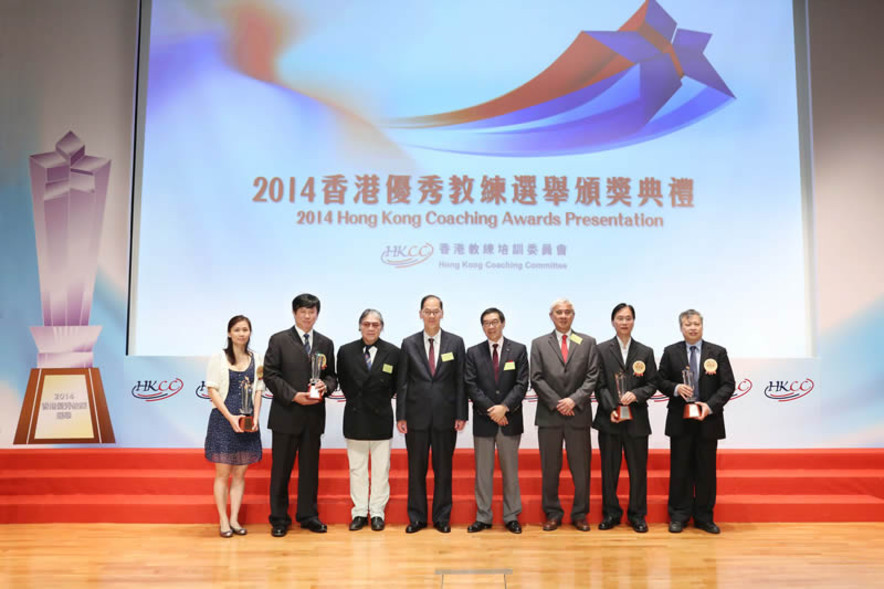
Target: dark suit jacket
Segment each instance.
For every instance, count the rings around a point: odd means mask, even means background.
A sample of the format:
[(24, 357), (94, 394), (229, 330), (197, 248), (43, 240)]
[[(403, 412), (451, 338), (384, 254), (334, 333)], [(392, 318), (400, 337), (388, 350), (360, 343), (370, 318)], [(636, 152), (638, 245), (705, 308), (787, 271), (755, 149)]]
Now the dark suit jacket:
[[(590, 336), (573, 331), (571, 333), (582, 339), (579, 344), (572, 340), (569, 349), (568, 362), (564, 363), (557, 333), (553, 332), (532, 340), (530, 368), (532, 386), (538, 396), (535, 425), (543, 427), (557, 427), (590, 428), (592, 423), (591, 396), (596, 389), (599, 372), (599, 361), (596, 340)], [(559, 400), (568, 397), (575, 401), (574, 416), (567, 417), (560, 414), (555, 408)]]
[[(596, 395), (599, 404), (593, 424), (594, 429), (612, 434), (616, 433), (633, 437), (647, 436), (651, 434), (648, 412), (648, 400), (657, 391), (657, 369), (653, 351), (650, 347), (644, 345), (634, 339), (631, 341), (625, 366), (623, 361), (617, 336), (598, 345), (601, 367), (598, 389)], [(614, 376), (619, 372), (624, 372), (627, 376), (627, 391), (632, 391), (636, 397), (636, 401), (629, 405), (632, 415), (632, 420), (619, 423), (611, 422), (610, 415), (619, 404)], [(645, 363), (645, 370), (641, 376), (636, 376), (634, 366), (637, 361)]]
[[(325, 421), (325, 407), (324, 400), (314, 405), (304, 406), (293, 401), (295, 393), (307, 391), (310, 374), (310, 361), (301, 339), (294, 327), (275, 334), (270, 339), (264, 365), (264, 379), (266, 386), (273, 394), (267, 427), (274, 431), (290, 434), (300, 434), (306, 429), (318, 435), (324, 433)], [(334, 346), (333, 341), (314, 330), (312, 350), (326, 355), (327, 365), (320, 375), (327, 388), (326, 396), (337, 389), (335, 366)]]
[[(499, 381), (495, 383), (491, 354), (487, 339), (468, 349), (466, 354), (465, 375), (466, 392), (473, 403), (473, 435), (480, 437), (495, 437), (500, 427), (487, 415), (488, 408), (503, 403), (508, 409), (507, 418), (508, 424), (502, 428), (503, 435), (517, 435), (523, 433), (523, 414), (521, 405), (526, 393), (529, 379), (529, 368), (527, 350), (523, 344), (504, 338), (499, 352)], [(507, 362), (511, 368), (507, 370)]]
[[(405, 420), (409, 430), (453, 429), (455, 420), (468, 420), (467, 398), (464, 389), (464, 371), (465, 353), (463, 341), (459, 336), (440, 329), (439, 358), (435, 374), (430, 376), (428, 358), (425, 352), (422, 331), (404, 339), (401, 348), (397, 390), (397, 403), (396, 412), (398, 421)], [(452, 354), (452, 358), (446, 361), (442, 358), (447, 354)]]
[[(705, 438), (725, 439), (724, 406), (730, 399), (735, 389), (735, 379), (725, 348), (703, 340), (700, 361), (699, 392), (700, 400), (708, 404), (713, 413), (700, 423), (700, 435)], [(676, 386), (682, 383), (681, 371), (688, 366), (688, 358), (684, 340), (680, 341), (665, 348), (660, 364), (659, 374), (661, 391), (670, 398), (665, 430), (666, 436), (679, 436), (685, 433), (683, 413), (685, 402), (675, 391)], [(714, 374), (708, 374), (703, 363), (712, 358), (718, 365)]]
[(366, 365), (363, 351), (365, 344), (361, 338), (341, 347), (338, 352), (337, 373), (339, 383), (346, 400), (343, 421), (343, 433), (345, 438), (360, 440), (379, 440), (392, 438), (393, 430), (393, 416), (392, 399), (396, 392), (396, 379), (399, 361), (399, 348), (390, 343), (380, 339), (375, 342), (376, 352), (370, 371)]

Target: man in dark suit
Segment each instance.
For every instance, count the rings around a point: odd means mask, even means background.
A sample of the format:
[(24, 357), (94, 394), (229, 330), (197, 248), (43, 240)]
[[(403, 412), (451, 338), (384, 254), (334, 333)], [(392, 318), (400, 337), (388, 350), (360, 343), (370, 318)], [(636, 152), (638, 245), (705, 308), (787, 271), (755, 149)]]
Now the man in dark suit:
[[(393, 418), (392, 399), (396, 391), (396, 378), (399, 359), (399, 348), (379, 338), (385, 324), (381, 313), (374, 309), (365, 309), (359, 319), (359, 331), (363, 337), (341, 347), (338, 353), (337, 367), (339, 384), (346, 399), (343, 421), (343, 428), (350, 470), (350, 492), (353, 505), (349, 530), (358, 531), (370, 522), (372, 531), (382, 531), (385, 526), (385, 508), (390, 496), (389, 476), (391, 439), (393, 434)], [(371, 462), (371, 478), (369, 491), (369, 457)]]
[[(735, 379), (725, 348), (703, 340), (703, 317), (697, 310), (689, 309), (678, 316), (684, 340), (666, 347), (660, 362), (660, 390), (669, 397), (665, 434), (670, 437), (670, 479), (668, 509), (670, 519), (669, 532), (680, 533), (692, 516), (696, 527), (712, 534), (720, 533), (719, 527), (714, 523), (713, 512), (716, 496), (716, 459), (718, 439), (725, 439), (724, 407), (735, 390)], [(698, 396), (694, 396), (695, 390), (683, 383), (682, 369), (688, 369), (693, 375), (693, 381), (698, 384)], [(696, 419), (684, 417), (686, 402), (694, 400), (699, 414)]]
[[(623, 512), (617, 494), (622, 454), (625, 454), (629, 477), (630, 493), (627, 514), (628, 521), (635, 531), (641, 533), (647, 532), (647, 482), (648, 438), (651, 432), (647, 401), (657, 391), (657, 370), (653, 350), (631, 338), (635, 316), (634, 306), (621, 302), (612, 310), (611, 319), (617, 336), (598, 345), (602, 367), (597, 395), (599, 404), (593, 425), (597, 429), (602, 471), (603, 518), (599, 526), (599, 530), (608, 530), (620, 524)], [(618, 374), (622, 375), (624, 389), (622, 398), (617, 395), (616, 378)], [(621, 420), (618, 409), (621, 405), (628, 408), (631, 419)]]
[(522, 401), (527, 391), (529, 372), (527, 349), (523, 344), (504, 338), (505, 317), (501, 310), (491, 307), (482, 313), (480, 320), (487, 339), (467, 350), (465, 370), (466, 391), (473, 403), (473, 432), (476, 475), (475, 488), (477, 507), (477, 520), (466, 529), (470, 534), (492, 527), (493, 472), (496, 446), (500, 462), (503, 481), (503, 518), (505, 526), (510, 532), (518, 534), (522, 532), (518, 517), (522, 508), (518, 475), (518, 453), (523, 426)]
[(452, 460), (458, 432), (463, 429), (468, 416), (467, 398), (464, 389), (464, 345), (461, 337), (440, 329), (443, 312), (442, 301), (434, 295), (427, 295), (421, 300), (420, 315), (425, 329), (404, 339), (401, 348), (397, 392), (397, 429), (405, 435), (408, 458), (408, 514), (410, 522), (406, 529), (406, 533), (415, 533), (427, 526), (427, 508), (426, 477), (428, 466), (428, 456), (431, 448), (434, 477), (434, 490), (432, 517), (435, 529), (444, 533), (450, 532), (450, 514), (452, 506)]
[[(325, 423), (324, 395), (336, 389), (334, 346), (332, 340), (313, 330), (320, 310), (320, 300), (312, 294), (301, 294), (293, 299), (292, 306), (295, 324), (292, 328), (275, 334), (270, 339), (264, 363), (264, 379), (266, 386), (273, 395), (267, 427), (272, 430), (272, 458), (270, 496), (272, 536), (283, 537), (292, 523), (288, 512), (289, 502), (288, 488), (295, 457), (299, 457), (298, 489), (296, 518), (302, 527), (318, 533), (326, 533), (326, 527), (318, 517), (317, 494), (320, 445)], [(316, 386), (319, 394), (314, 397), (308, 391), (311, 375), (311, 354), (323, 354), (325, 363)]]
[(572, 303), (566, 299), (557, 299), (552, 305), (549, 315), (555, 326), (555, 331), (532, 341), (530, 367), (532, 385), (538, 396), (535, 423), (538, 427), (538, 442), (541, 460), (542, 480), (542, 505), (547, 519), (542, 528), (546, 531), (556, 530), (561, 524), (564, 513), (559, 498), (559, 477), (562, 465), (562, 444), (564, 440), (575, 491), (571, 514), (571, 522), (579, 531), (589, 531), (590, 527), (586, 519), (589, 509), (589, 499), (591, 444), (590, 430), (592, 421), (590, 398), (596, 388), (599, 374), (599, 362), (596, 341), (588, 335), (572, 331), (571, 327), (575, 315)]

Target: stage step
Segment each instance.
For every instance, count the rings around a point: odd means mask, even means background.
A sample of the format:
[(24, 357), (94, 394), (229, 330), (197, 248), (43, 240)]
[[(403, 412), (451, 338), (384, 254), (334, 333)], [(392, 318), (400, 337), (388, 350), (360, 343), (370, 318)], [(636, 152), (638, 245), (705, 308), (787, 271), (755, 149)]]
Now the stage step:
[[(76, 449), (19, 449), (0, 451), (0, 523), (59, 522), (182, 523), (210, 523), (218, 520), (212, 497), (213, 468), (198, 450)], [(884, 521), (884, 450), (780, 450), (756, 451), (720, 450), (716, 519), (723, 522)], [(322, 450), (319, 497), (320, 516), (328, 523), (347, 523), (350, 518), (349, 482), (345, 450)], [(466, 525), (475, 519), (472, 450), (462, 449), (455, 452), (453, 525)], [(265, 523), (269, 509), (268, 498), (270, 453), (268, 449), (263, 460), (249, 469), (242, 521), (252, 524)], [(536, 449), (520, 452), (520, 480), (523, 504), (522, 523), (539, 523), (544, 519), (540, 503), (541, 479)], [(649, 523), (667, 522), (668, 451), (652, 450), (649, 459)], [(405, 451), (395, 450), (392, 457), (391, 496), (386, 515), (389, 523), (406, 523), (407, 468)], [(591, 521), (599, 520), (601, 511), (599, 459), (596, 450), (592, 458)], [(568, 512), (573, 489), (565, 460), (559, 493)], [(495, 521), (501, 521), (500, 472), (495, 473)], [(619, 489), (622, 505), (626, 507), (629, 485), (624, 462)], [(290, 487), (296, 490), (297, 466)], [(428, 475), (428, 488), (432, 490), (432, 470)]]

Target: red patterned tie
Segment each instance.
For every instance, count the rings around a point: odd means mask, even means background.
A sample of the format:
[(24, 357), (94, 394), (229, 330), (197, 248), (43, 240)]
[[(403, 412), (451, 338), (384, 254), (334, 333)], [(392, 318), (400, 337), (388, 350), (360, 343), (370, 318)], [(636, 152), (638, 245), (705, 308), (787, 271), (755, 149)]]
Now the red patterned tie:
[(493, 347), (492, 362), (495, 380), (496, 384), (499, 380), (499, 364), (498, 345), (496, 343), (491, 346)]
[(434, 344), (434, 338), (429, 338), (429, 368), (432, 377), (435, 373), (436, 367), (435, 353)]
[(568, 355), (567, 335), (562, 335), (561, 350), (563, 361), (567, 363)]

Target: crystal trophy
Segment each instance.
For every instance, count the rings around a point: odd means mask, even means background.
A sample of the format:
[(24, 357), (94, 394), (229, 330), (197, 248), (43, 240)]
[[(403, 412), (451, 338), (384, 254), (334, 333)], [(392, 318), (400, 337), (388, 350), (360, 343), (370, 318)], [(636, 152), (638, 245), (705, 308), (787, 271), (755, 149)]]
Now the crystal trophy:
[(689, 367), (682, 370), (682, 376), (683, 384), (691, 388), (693, 392), (690, 398), (686, 402), (683, 414), (684, 419), (700, 419), (701, 412), (699, 406), (696, 404), (699, 399), (699, 391), (692, 372)]
[(71, 131), (57, 141), (54, 151), (30, 155), (29, 165), (43, 325), (30, 327), (38, 351), (36, 365), (31, 372), (13, 444), (114, 443), (115, 439), (99, 370), (93, 366), (93, 350), (102, 327), (89, 323), (99, 256), (99, 248), (111, 166), (110, 159), (86, 154), (85, 144)]
[(324, 354), (315, 352), (310, 355), (311, 375), (308, 388), (308, 397), (311, 399), (320, 399), (322, 396), (317, 385), (321, 380), (321, 373), (326, 365), (326, 358)]
[(618, 398), (621, 404), (616, 408), (617, 418), (618, 421), (627, 421), (632, 419), (631, 408), (627, 405), (622, 404), (622, 398), (628, 391), (627, 374), (623, 372), (619, 372), (615, 374), (615, 382)]
[(245, 377), (241, 385), (241, 398), (239, 424), (240, 428), (245, 432), (250, 432), (254, 426), (254, 393), (255, 387), (248, 377)]

